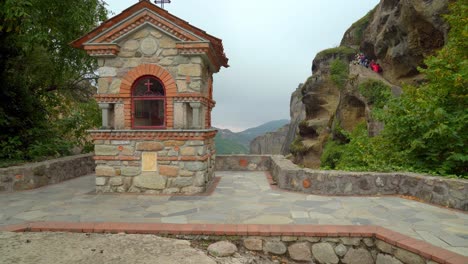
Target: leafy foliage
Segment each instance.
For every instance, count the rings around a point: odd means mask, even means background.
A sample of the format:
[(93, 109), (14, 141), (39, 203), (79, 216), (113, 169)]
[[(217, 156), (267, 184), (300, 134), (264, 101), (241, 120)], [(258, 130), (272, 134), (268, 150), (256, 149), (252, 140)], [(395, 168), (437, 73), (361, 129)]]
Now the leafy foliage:
[(94, 89), (92, 85), (95, 81), (94, 71), (97, 63), (83, 51), (72, 48), (68, 43), (89, 31), (108, 16), (102, 0), (84, 0), (70, 1), (48, 0), (5, 0), (0, 3), (0, 132), (0, 149), (0, 159), (33, 160), (40, 159), (46, 156), (57, 156), (69, 154), (73, 146), (82, 146), (86, 145), (85, 129), (97, 126), (99, 119), (96, 103), (90, 97)]
[(385, 106), (392, 96), (390, 87), (385, 84), (382, 81), (370, 79), (360, 84), (358, 88), (361, 94), (367, 99), (368, 103), (374, 107), (378, 108), (382, 108)]
[(339, 59), (335, 59), (331, 64), (330, 70), (331, 78), (333, 82), (339, 89), (343, 89), (348, 79), (349, 71), (349, 67), (346, 63)]

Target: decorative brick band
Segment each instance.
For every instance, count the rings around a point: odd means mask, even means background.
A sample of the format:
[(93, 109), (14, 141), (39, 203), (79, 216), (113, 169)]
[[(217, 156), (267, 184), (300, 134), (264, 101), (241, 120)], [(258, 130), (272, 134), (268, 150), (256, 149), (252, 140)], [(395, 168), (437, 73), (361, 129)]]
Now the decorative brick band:
[(194, 235), (217, 236), (260, 236), (264, 237), (273, 236), (318, 237), (349, 237), (374, 238), (416, 254), (426, 259), (432, 260), (442, 264), (464, 264), (468, 263), (468, 257), (434, 246), (426, 242), (412, 238), (394, 231), (378, 226), (314, 225), (268, 225), (222, 224), (173, 224), (151, 223), (126, 223), (104, 222), (100, 223), (84, 222), (79, 223), (67, 222), (34, 222), (29, 223), (14, 225), (0, 227), (0, 231), (21, 232), (65, 232), (88, 233), (117, 233), (140, 234), (173, 235)]
[(93, 130), (89, 132), (93, 140), (172, 140), (204, 140), (214, 138), (217, 132), (216, 130), (196, 131), (183, 131), (163, 130), (155, 131), (137, 130), (133, 131), (125, 130)]

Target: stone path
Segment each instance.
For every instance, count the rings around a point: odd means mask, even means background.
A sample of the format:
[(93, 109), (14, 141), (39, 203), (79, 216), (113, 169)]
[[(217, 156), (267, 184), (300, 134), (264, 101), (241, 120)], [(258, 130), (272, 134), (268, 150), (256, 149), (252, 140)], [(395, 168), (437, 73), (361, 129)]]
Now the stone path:
[(32, 191), (4, 194), (0, 194), (0, 225), (6, 225), (34, 221), (103, 222), (132, 222), (177, 223), (276, 224), (318, 224), (341, 225), (379, 225), (418, 239), (424, 240), (432, 244), (468, 256), (468, 214), (395, 197), (327, 197), (272, 190), (269, 185), (263, 172), (216, 172), (221, 180), (212, 196), (161, 196), (92, 194), (94, 187), (94, 175), (87, 176)]

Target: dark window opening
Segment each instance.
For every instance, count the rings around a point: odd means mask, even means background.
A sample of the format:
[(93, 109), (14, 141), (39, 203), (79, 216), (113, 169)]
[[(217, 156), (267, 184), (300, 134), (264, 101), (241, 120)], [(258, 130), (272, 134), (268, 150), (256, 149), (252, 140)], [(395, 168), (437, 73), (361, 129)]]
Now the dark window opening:
[(132, 120), (133, 128), (141, 128), (145, 129), (156, 128), (165, 128), (165, 94), (164, 87), (160, 81), (154, 77), (150, 76), (145, 76), (135, 81), (132, 91)]

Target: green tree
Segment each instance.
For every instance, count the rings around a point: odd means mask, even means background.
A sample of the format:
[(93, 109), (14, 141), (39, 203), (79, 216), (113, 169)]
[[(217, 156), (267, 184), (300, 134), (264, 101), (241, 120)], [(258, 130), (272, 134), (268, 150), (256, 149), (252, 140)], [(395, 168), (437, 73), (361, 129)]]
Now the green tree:
[(426, 68), (419, 70), (427, 76), (427, 82), (418, 87), (410, 86), (405, 87), (403, 95), (391, 103), (384, 118), (386, 127), (383, 135), (389, 142), (393, 142), (394, 149), (402, 155), (406, 157), (404, 166), (409, 166), (421, 170), (428, 170), (443, 174), (449, 174), (468, 175), (468, 155), (467, 151), (468, 135), (468, 103), (467, 99), (468, 93), (468, 44), (467, 40), (468, 32), (468, 6), (461, 1), (457, 1), (451, 5), (449, 14), (445, 17), (451, 27), (446, 45), (434, 56), (429, 57), (425, 60)]
[(93, 92), (92, 84), (95, 77), (93, 73), (97, 63), (84, 52), (70, 47), (68, 43), (88, 32), (108, 16), (103, 0), (83, 0), (71, 1), (49, 0), (5, 0), (0, 3), (0, 150), (0, 159), (29, 159), (41, 156), (66, 154), (74, 143), (79, 145), (84, 143), (82, 123), (90, 125), (97, 123), (95, 102), (90, 101), (90, 96)]

